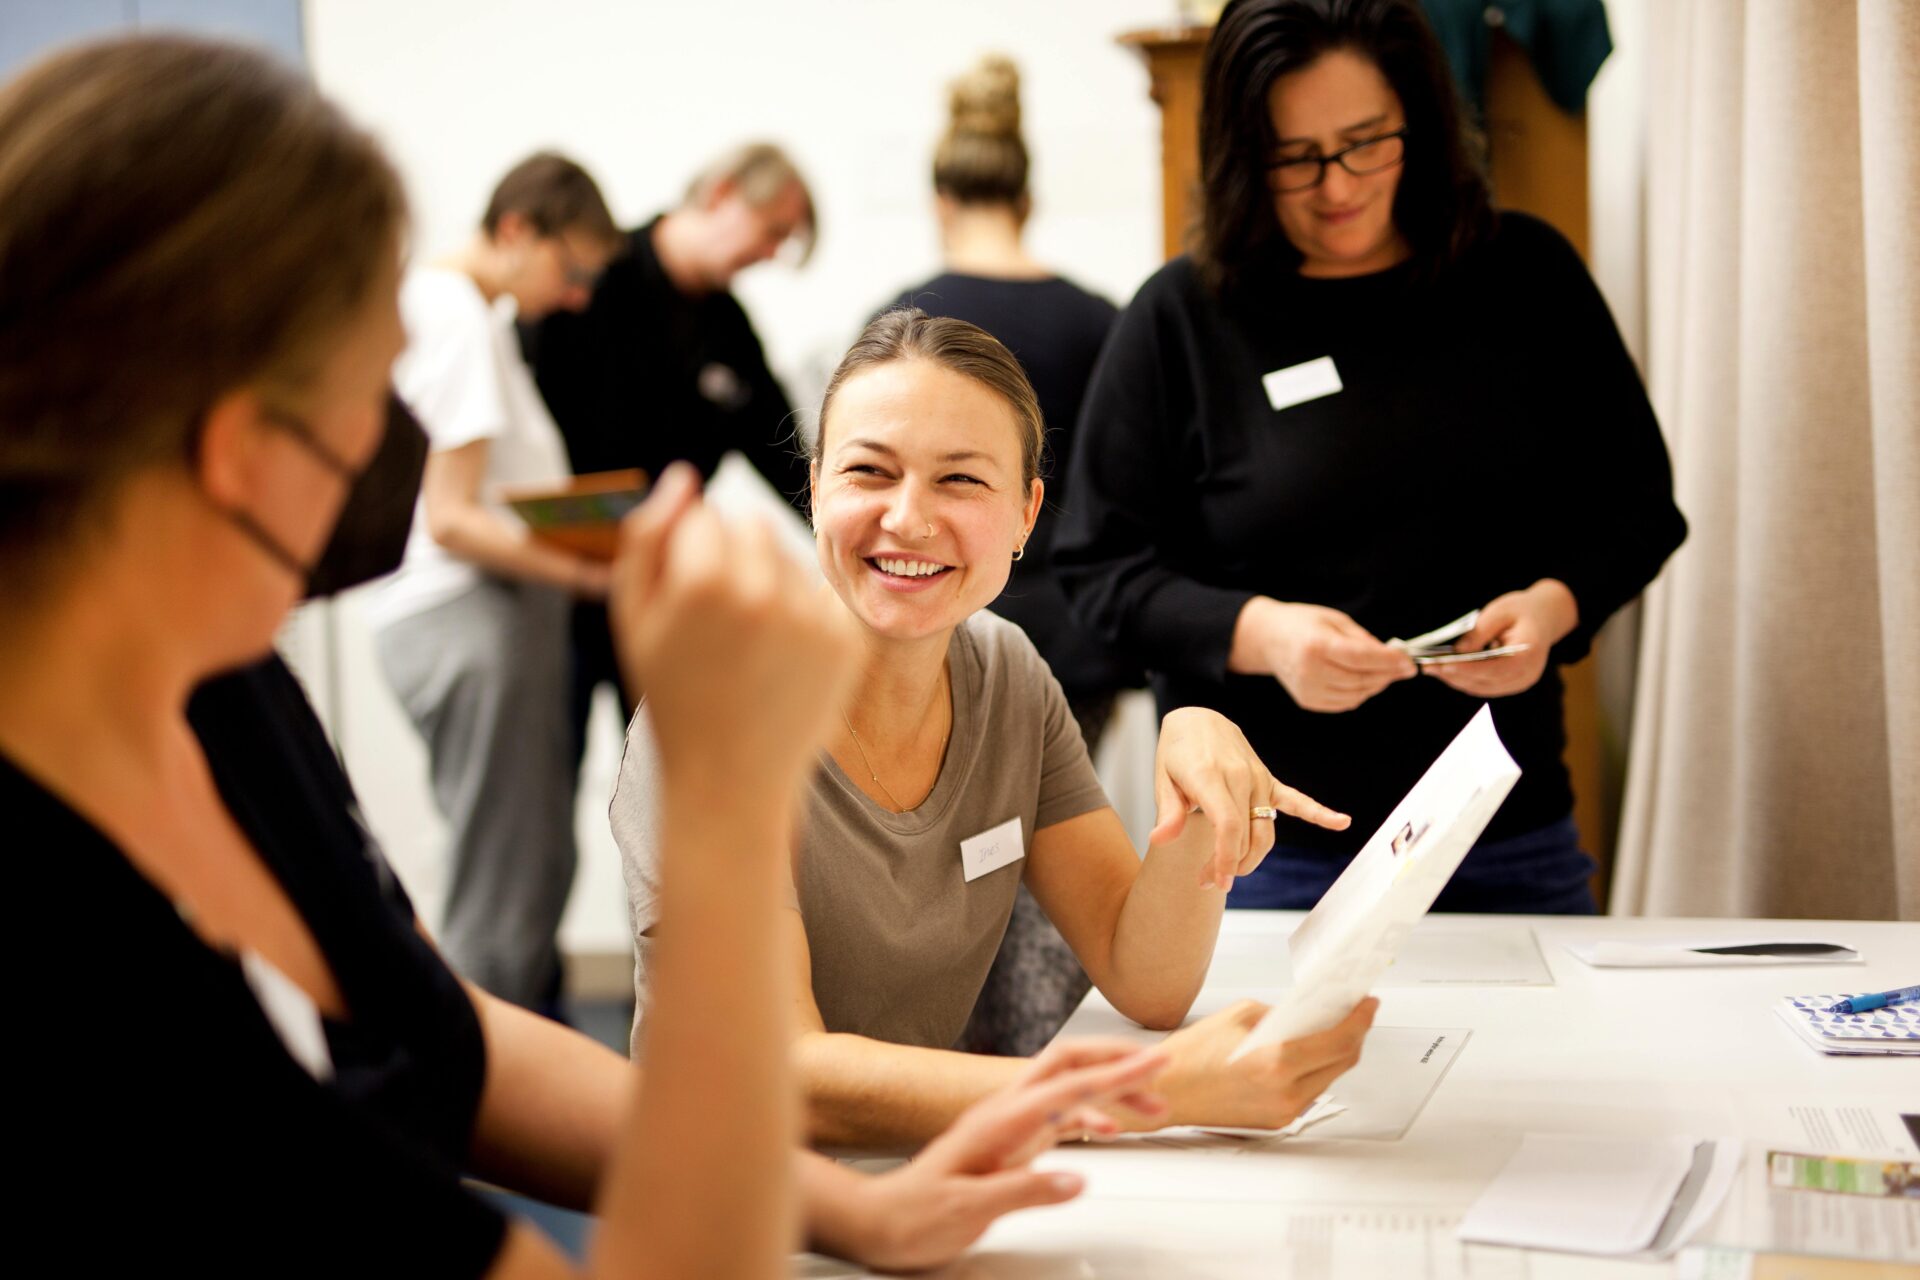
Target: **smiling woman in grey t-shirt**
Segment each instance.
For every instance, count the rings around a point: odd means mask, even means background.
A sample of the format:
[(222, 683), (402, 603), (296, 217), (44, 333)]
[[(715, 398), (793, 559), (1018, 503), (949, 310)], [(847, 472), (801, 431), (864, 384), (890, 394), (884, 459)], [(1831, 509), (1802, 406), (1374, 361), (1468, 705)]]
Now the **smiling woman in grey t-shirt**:
[[(982, 611), (1002, 590), (1040, 509), (1041, 414), (1016, 358), (990, 336), (966, 323), (903, 309), (875, 319), (840, 364), (823, 399), (812, 484), (820, 566), (867, 641), (866, 670), (811, 782), (794, 864), (791, 945), (796, 971), (812, 977), (800, 1003), (797, 1053), (814, 1141), (867, 1145), (922, 1141), (941, 1130), (969, 1103), (1022, 1074), (1024, 1061), (951, 1052), (982, 985), (1023, 881), (1112, 1005), (1144, 1026), (1172, 1029), (1185, 1019), (1209, 965), (1228, 885), (1266, 855), (1279, 812), (1338, 829), (1348, 820), (1273, 779), (1232, 723), (1204, 708), (1178, 709), (1164, 720), (1154, 769), (1160, 820), (1139, 857), (1100, 788), (1059, 686), (1022, 632)], [(1142, 1122), (1283, 1125), (1355, 1061), (1375, 1005), (1367, 1001), (1335, 1028), (1226, 1061), (1262, 1009), (1249, 1001), (1172, 1034), (1162, 1087), (1172, 1111)], [(634, 720), (611, 814), (626, 873), (637, 960), (636, 1039), (642, 1035), (658, 898), (657, 757), (645, 708)]]

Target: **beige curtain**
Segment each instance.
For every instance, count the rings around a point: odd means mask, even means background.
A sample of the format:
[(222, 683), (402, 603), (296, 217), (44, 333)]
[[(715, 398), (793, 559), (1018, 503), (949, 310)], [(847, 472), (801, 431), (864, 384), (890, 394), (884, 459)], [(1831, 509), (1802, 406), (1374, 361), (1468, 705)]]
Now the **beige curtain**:
[(1615, 913), (1920, 919), (1920, 1), (1904, 0), (1660, 0), (1646, 7), (1646, 374), (1674, 456), (1677, 492), (1693, 532), (1646, 601), (1629, 775), (1613, 899)]

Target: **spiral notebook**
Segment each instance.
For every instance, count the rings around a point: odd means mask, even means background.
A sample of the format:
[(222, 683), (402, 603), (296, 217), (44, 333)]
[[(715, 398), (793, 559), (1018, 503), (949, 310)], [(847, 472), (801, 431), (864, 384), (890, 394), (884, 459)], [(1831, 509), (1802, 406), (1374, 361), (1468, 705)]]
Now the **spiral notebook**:
[(1920, 1005), (1906, 1004), (1854, 1014), (1827, 1013), (1829, 1006), (1844, 998), (1867, 993), (1837, 993), (1782, 997), (1775, 1011), (1797, 1034), (1822, 1053), (1838, 1055), (1920, 1055)]

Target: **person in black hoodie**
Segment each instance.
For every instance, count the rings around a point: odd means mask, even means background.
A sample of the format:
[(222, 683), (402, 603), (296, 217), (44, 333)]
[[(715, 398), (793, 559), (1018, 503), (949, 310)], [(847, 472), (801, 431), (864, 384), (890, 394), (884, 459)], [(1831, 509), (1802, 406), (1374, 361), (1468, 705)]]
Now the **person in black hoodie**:
[[(818, 231), (813, 199), (792, 159), (773, 144), (752, 142), (718, 158), (693, 180), (682, 203), (627, 234), (627, 249), (603, 271), (584, 312), (556, 314), (520, 329), (523, 348), (577, 474), (639, 467), (655, 479), (672, 461), (688, 461), (707, 479), (727, 452), (740, 453), (800, 511), (808, 482), (803, 452), (795, 442), (791, 406), (742, 307), (729, 290), (739, 272), (796, 245), (798, 262), (808, 258)], [(604, 683), (620, 692), (629, 719), (640, 691), (622, 689), (603, 604), (583, 601), (574, 605), (571, 710), (575, 761), (581, 757), (593, 691)]]

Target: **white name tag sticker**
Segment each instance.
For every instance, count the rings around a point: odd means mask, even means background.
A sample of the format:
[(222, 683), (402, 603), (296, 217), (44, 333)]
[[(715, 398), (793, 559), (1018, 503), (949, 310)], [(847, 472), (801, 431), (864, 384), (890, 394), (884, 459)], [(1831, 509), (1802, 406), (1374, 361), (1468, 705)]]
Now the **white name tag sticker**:
[(1272, 408), (1278, 411), (1309, 401), (1338, 393), (1343, 390), (1343, 384), (1331, 356), (1319, 358), (1265, 374), (1262, 382)]
[(1025, 857), (1020, 817), (1016, 817), (962, 842), (960, 847), (965, 879), (968, 883)]

